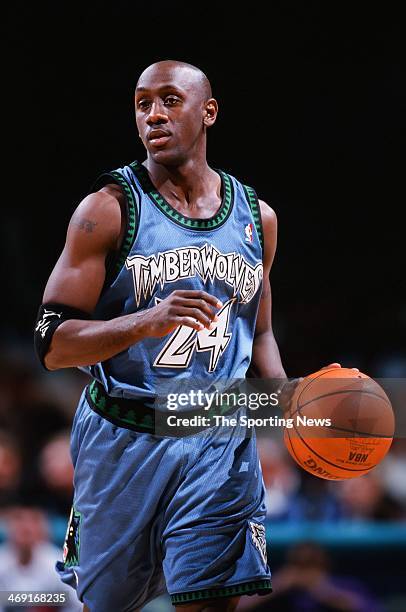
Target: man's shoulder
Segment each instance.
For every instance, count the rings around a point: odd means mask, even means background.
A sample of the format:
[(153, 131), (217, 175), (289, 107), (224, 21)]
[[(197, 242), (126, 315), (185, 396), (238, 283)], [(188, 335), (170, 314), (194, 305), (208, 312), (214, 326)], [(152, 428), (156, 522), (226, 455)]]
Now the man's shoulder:
[(120, 184), (111, 182), (113, 183), (107, 183), (96, 192), (98, 193), (107, 195), (102, 197), (105, 206), (115, 206), (114, 201), (118, 201), (120, 205), (124, 205), (125, 201), (125, 193), (123, 188)]
[(265, 220), (269, 223), (275, 223), (277, 222), (277, 218), (275, 210), (272, 208), (270, 204), (261, 199), (258, 200), (258, 201), (263, 221)]
[(108, 187), (107, 193), (109, 193), (118, 199), (127, 197), (130, 185), (134, 185), (138, 181), (139, 184), (142, 173), (142, 164), (137, 160), (123, 164), (123, 165), (101, 171), (97, 176), (91, 188), (90, 193), (105, 191), (104, 188)]
[(113, 186), (104, 187), (100, 190), (89, 194), (81, 201), (72, 214), (67, 233), (67, 245), (71, 246), (77, 253), (81, 252), (86, 253), (99, 253), (117, 249), (117, 244), (121, 233), (122, 221), (122, 206), (120, 202), (123, 196), (118, 194)]
[(90, 193), (79, 203), (74, 214), (86, 214), (104, 218), (110, 214), (115, 214), (120, 207), (121, 202), (124, 198), (123, 192), (119, 186), (112, 183), (105, 185), (96, 191)]

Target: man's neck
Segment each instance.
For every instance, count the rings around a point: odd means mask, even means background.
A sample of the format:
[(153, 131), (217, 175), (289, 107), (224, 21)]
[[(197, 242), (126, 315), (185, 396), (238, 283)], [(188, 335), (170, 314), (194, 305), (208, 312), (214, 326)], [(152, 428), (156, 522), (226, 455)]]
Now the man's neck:
[(206, 160), (202, 163), (196, 163), (193, 159), (179, 166), (172, 166), (168, 167), (157, 163), (148, 158), (144, 164), (150, 175), (152, 181), (157, 190), (176, 208), (185, 209), (198, 212), (199, 209), (203, 208), (207, 201), (213, 202), (213, 199), (220, 198), (220, 189), (221, 183), (219, 175), (209, 167)]

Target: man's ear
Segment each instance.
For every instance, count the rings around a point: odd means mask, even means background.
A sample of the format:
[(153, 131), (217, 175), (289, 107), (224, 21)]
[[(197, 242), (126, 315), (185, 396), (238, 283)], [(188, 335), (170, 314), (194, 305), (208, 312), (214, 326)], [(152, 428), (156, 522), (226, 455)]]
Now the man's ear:
[(218, 112), (218, 102), (213, 98), (209, 98), (206, 102), (204, 106), (203, 122), (206, 127), (211, 127), (216, 120)]

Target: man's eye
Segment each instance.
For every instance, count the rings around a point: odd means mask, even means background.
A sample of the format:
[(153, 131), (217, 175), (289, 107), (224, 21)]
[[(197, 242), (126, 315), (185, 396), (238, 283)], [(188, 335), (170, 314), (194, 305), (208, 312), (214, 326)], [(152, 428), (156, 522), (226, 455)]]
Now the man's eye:
[(165, 99), (165, 104), (170, 105), (168, 106), (172, 106), (174, 105), (180, 101), (177, 97), (173, 96), (167, 96)]
[(143, 109), (147, 108), (150, 104), (151, 103), (147, 100), (139, 100), (137, 106), (139, 107), (137, 108)]

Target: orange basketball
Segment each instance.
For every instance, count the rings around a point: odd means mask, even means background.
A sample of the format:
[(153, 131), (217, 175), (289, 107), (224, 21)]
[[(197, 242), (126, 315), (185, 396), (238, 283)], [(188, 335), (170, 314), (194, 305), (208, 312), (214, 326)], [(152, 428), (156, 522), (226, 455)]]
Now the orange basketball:
[(284, 416), (290, 419), (289, 423), (290, 427), (285, 427), (284, 434), (285, 443), (289, 452), (293, 458), (302, 468), (319, 477), (330, 480), (342, 480), (359, 476), (367, 473), (380, 463), (390, 448), (394, 433), (395, 421), (391, 404), (385, 392), (378, 383), (365, 374), (346, 368), (333, 368), (319, 371), (306, 377), (297, 387), (292, 398), (290, 411)]

